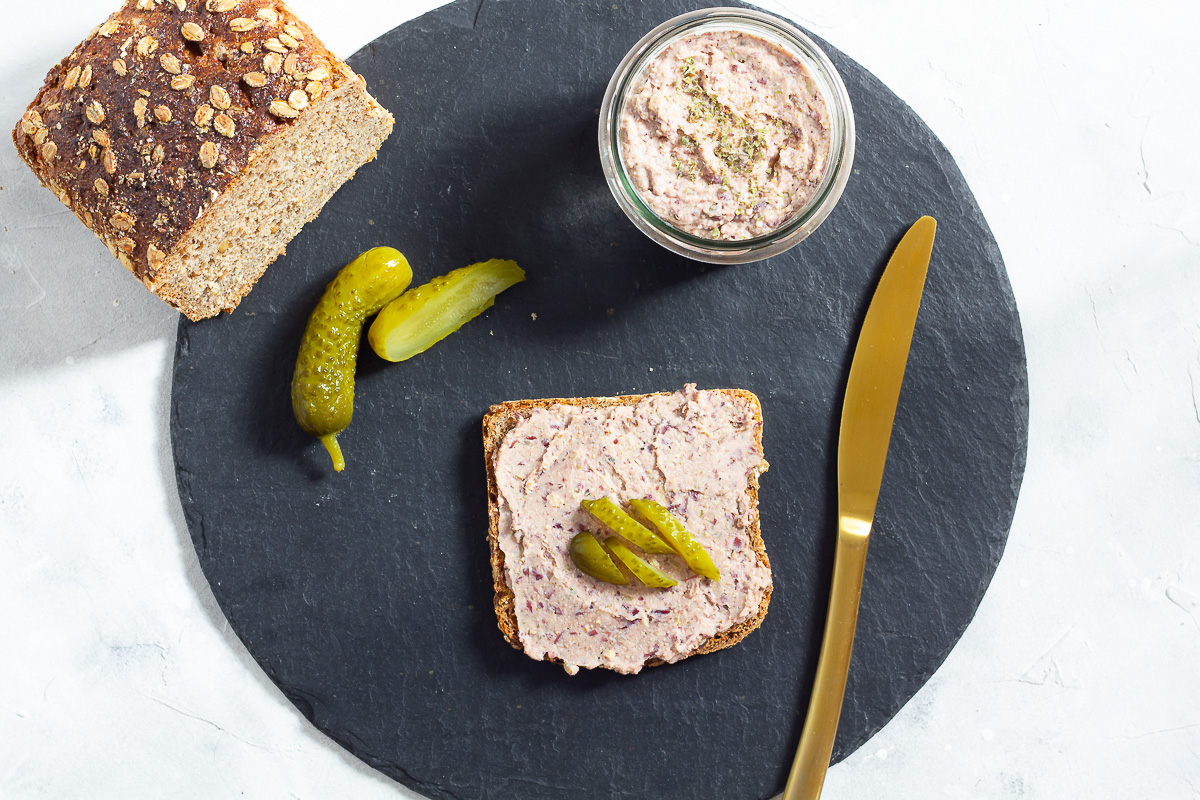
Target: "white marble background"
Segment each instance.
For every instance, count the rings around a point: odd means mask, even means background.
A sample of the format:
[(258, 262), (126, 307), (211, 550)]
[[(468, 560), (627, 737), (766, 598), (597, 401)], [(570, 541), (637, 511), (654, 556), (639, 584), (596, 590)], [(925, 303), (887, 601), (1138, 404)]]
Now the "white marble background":
[[(828, 775), (826, 798), (1200, 798), (1200, 162), (1197, 155), (1200, 126), (1200, 2), (1170, 2), (771, 0), (766, 5), (810, 28), (874, 72), (925, 119), (954, 154), (995, 232), (1010, 271), (1026, 336), (1031, 392), (1029, 463), (1007, 551), (976, 618), (943, 667), (886, 728)], [(5, 133), (0, 152), (0, 798), (409, 798), (412, 794), (358, 762), (309, 725), (267, 680), (228, 628), (197, 565), (176, 495), (168, 434), (168, 404), (176, 315), (142, 289), (20, 163)], [(9, 130), (50, 67), (114, 8), (117, 0), (3, 1), (0, 30), (0, 127)], [(295, 0), (294, 6), (340, 56), (436, 4), (436, 0)]]

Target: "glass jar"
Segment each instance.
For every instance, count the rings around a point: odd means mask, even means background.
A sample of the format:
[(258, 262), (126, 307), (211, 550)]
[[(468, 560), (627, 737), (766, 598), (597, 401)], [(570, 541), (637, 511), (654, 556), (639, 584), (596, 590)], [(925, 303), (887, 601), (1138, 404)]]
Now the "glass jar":
[[(737, 8), (711, 8), (684, 14), (665, 22), (648, 33), (625, 56), (610, 79), (600, 110), (599, 147), (603, 169), (609, 186), (620, 207), (642, 232), (669, 250), (697, 260), (714, 263), (747, 263), (781, 253), (807, 237), (825, 220), (841, 196), (851, 171), (855, 142), (854, 122), (850, 99), (842, 79), (826, 54), (804, 32), (779, 18), (753, 10)], [(764, 234), (750, 239), (728, 240), (705, 238), (682, 231), (655, 213), (643, 200), (627, 174), (622, 152), (619, 121), (630, 92), (637, 88), (646, 68), (662, 51), (684, 36), (716, 31), (735, 31), (751, 34), (776, 45), (795, 57), (807, 68), (828, 109), (830, 149), (821, 181), (808, 201), (779, 226)]]

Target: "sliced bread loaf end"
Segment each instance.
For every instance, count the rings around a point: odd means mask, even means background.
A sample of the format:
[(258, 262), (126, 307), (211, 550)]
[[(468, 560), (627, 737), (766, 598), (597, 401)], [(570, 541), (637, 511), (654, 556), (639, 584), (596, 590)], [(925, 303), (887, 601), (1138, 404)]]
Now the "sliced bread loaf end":
[(367, 93), (364, 80), (320, 42), (315, 33), (279, 0), (128, 0), (46, 75), (45, 83), (12, 132), (17, 152), (42, 183), (106, 244), (113, 256), (146, 287), (194, 321), (233, 309), (306, 221), (313, 219), (336, 189), (373, 156), (392, 128), (393, 118)]

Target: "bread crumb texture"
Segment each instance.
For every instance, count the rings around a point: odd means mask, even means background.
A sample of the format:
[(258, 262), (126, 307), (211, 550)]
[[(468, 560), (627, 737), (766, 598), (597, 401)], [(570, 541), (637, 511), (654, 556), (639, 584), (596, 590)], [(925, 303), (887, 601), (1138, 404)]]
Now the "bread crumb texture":
[(284, 3), (261, 0), (129, 0), (48, 73), (43, 87), (12, 131), (17, 151), (42, 182), (102, 240), (117, 259), (149, 289), (194, 320), (233, 309), (304, 223), (314, 218), (333, 192), (378, 151), (394, 120), (367, 92), (364, 79), (322, 45), (313, 32)]

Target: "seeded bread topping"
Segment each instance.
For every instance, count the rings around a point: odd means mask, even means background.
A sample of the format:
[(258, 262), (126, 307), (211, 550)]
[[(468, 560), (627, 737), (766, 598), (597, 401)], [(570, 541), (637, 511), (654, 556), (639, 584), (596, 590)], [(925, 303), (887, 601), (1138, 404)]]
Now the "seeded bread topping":
[[(673, 662), (692, 654), (710, 639), (756, 616), (772, 584), (769, 562), (752, 543), (758, 513), (750, 489), (766, 466), (761, 449), (761, 425), (756, 406), (743, 394), (699, 390), (690, 385), (679, 393), (648, 396), (635, 404), (593, 408), (562, 404), (534, 409), (507, 434), (494, 452), (492, 462), (499, 513), (498, 537), (507, 584), (511, 588), (521, 647), (533, 658), (561, 661), (568, 672), (598, 667), (636, 674), (646, 663)], [(668, 589), (650, 589), (635, 582), (625, 586), (608, 584), (583, 574), (569, 559), (570, 538), (583, 530), (612, 535), (580, 507), (580, 500), (608, 495), (621, 502), (635, 497), (656, 500), (678, 517), (712, 556), (721, 576), (718, 582), (696, 576), (678, 556), (637, 553), (679, 583)]]
[(687, 234), (719, 240), (739, 240), (765, 235), (790, 219), (812, 199), (823, 178), (831, 144), (829, 112), (825, 100), (807, 68), (794, 54), (759, 36), (739, 31), (712, 31), (682, 36), (655, 57), (629, 94), (619, 120), (621, 157), (627, 173), (643, 201), (662, 219)]
[[(149, 288), (196, 319), (235, 305), (269, 261), (251, 246), (257, 233), (265, 238), (289, 229), (289, 223), (250, 227), (276, 211), (279, 198), (256, 197), (247, 204), (262, 207), (228, 215), (241, 220), (242, 230), (222, 231), (210, 259), (204, 240), (186, 241), (188, 233), (225, 192), (235, 186), (266, 147), (286, 137), (301, 116), (354, 87), (365, 99), (364, 114), (378, 119), (366, 128), (374, 140), (371, 154), (391, 127), (391, 117), (367, 97), (360, 77), (325, 48), (309, 28), (278, 0), (126, 0), (125, 4), (48, 73), (45, 84), (12, 133), (18, 153), (47, 187), (103, 240), (115, 257)], [(275, 173), (293, 172), (295, 183), (286, 200), (307, 199), (301, 171), (286, 165)], [(158, 276), (173, 266), (183, 275)], [(266, 194), (262, 186), (249, 186), (250, 194)], [(179, 265), (167, 263), (179, 247)], [(381, 136), (369, 129), (387, 124)], [(326, 163), (318, 171), (329, 175), (332, 165)], [(235, 273), (253, 266), (243, 278)], [(282, 184), (284, 175), (269, 178)]]

